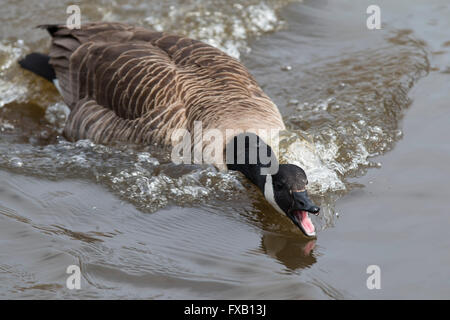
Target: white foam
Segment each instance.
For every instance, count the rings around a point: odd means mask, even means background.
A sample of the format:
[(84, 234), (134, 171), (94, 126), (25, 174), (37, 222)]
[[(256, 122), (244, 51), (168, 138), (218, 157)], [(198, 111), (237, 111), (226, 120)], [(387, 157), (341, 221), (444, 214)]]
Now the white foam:
[(26, 95), (28, 91), (26, 86), (21, 83), (21, 78), (17, 76), (17, 69), (19, 69), (17, 62), (20, 57), (27, 51), (27, 47), (24, 45), (22, 40), (18, 40), (14, 42), (3, 40), (0, 43), (0, 108), (9, 103), (16, 101), (22, 101), (26, 99)]
[[(328, 191), (332, 191), (345, 190), (345, 184), (337, 175), (334, 165), (338, 165), (335, 160), (336, 158), (337, 147), (331, 148), (326, 148), (317, 143), (310, 142), (295, 132), (283, 132), (280, 136), (280, 162), (287, 163), (291, 163), (299, 166), (304, 170), (307, 175), (308, 181), (308, 190), (313, 193), (323, 194)], [(326, 165), (331, 163), (331, 166)]]
[(69, 107), (65, 104), (61, 102), (58, 102), (47, 107), (45, 114), (45, 119), (49, 124), (53, 125), (57, 132), (60, 134), (63, 132), (65, 125), (67, 119), (70, 113), (70, 111)]
[[(219, 48), (235, 58), (239, 58), (241, 52), (249, 52), (250, 48), (248, 42), (250, 38), (269, 32), (277, 30), (284, 25), (282, 20), (278, 17), (277, 12), (281, 7), (289, 2), (288, 0), (283, 1), (277, 0), (262, 2), (253, 0), (249, 0), (244, 4), (237, 3), (225, 6), (214, 1), (196, 1), (188, 3), (181, 3), (176, 6), (170, 6), (167, 13), (163, 12), (157, 12), (146, 17), (144, 21), (147, 25), (158, 31), (166, 31), (174, 33), (183, 34), (192, 38), (204, 41), (209, 44)], [(216, 10), (219, 5), (222, 10)]]

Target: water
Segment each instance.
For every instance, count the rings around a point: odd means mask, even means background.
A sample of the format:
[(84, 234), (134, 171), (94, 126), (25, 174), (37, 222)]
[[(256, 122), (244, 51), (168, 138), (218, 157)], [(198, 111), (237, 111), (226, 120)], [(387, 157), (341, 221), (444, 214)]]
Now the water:
[[(43, 1), (31, 9), (25, 1), (3, 1), (0, 53), (0, 236), (0, 297), (9, 298), (262, 298), (288, 299), (311, 298), (450, 297), (447, 264), (449, 243), (442, 233), (421, 226), (430, 223), (418, 210), (426, 202), (436, 225), (443, 229), (447, 226), (445, 202), (446, 179), (432, 170), (436, 167), (447, 174), (448, 150), (444, 147), (448, 97), (449, 39), (443, 30), (448, 30), (450, 8), (443, 0), (427, 3), (381, 2), (383, 29), (367, 30), (365, 22), (368, 3), (342, 0), (331, 3), (324, 1), (244, 1), (226, 4), (222, 1), (169, 1), (163, 3), (134, 0), (130, 1), (93, 1), (81, 6), (82, 21), (108, 20), (128, 22), (188, 35), (219, 47), (243, 62), (280, 109), (289, 130), (281, 138), (282, 161), (301, 165), (309, 176), (311, 197), (322, 206), (322, 215), (314, 221), (319, 228), (317, 240), (307, 241), (287, 218), (274, 211), (258, 191), (237, 173), (222, 173), (211, 167), (173, 165), (169, 153), (154, 146), (97, 145), (87, 140), (70, 143), (61, 136), (67, 110), (52, 85), (18, 68), (16, 59), (31, 51), (45, 51), (49, 42), (46, 34), (31, 27), (44, 21), (60, 22), (66, 20), (65, 9), (70, 2)], [(371, 264), (381, 265), (384, 280), (383, 290), (368, 290), (366, 286), (366, 267)], [(65, 288), (66, 268), (72, 264), (81, 265), (83, 289), (72, 291)], [(432, 113), (423, 111), (429, 104), (440, 117), (423, 123)], [(434, 155), (431, 160), (417, 146), (417, 140)], [(423, 242), (440, 244), (439, 250), (428, 248)], [(416, 165), (422, 166), (402, 175), (403, 169)], [(417, 256), (419, 248), (426, 261)], [(416, 233), (424, 240), (417, 244)], [(431, 134), (439, 128), (441, 134)]]

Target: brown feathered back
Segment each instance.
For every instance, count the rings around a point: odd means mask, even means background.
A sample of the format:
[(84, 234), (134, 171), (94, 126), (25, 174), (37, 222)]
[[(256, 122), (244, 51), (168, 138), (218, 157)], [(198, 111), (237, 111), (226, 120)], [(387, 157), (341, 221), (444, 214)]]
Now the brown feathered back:
[(202, 121), (203, 129), (240, 129), (245, 131), (253, 129), (284, 129), (284, 125), (277, 107), (261, 89), (245, 67), (238, 61), (216, 48), (197, 40), (119, 23), (102, 22), (82, 25), (81, 29), (70, 30), (64, 26), (46, 26), (53, 38), (50, 55), (64, 99), (71, 111), (65, 130), (65, 135), (72, 140), (89, 138), (96, 142), (107, 143), (116, 140), (138, 143), (155, 143), (171, 145), (171, 134), (174, 129), (186, 129), (192, 132), (195, 121)]

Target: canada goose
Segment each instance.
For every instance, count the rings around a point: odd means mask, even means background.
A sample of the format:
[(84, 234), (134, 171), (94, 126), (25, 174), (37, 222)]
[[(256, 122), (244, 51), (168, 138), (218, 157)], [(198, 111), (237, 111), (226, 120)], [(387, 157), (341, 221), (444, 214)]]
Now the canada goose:
[[(222, 151), (234, 149), (234, 157), (231, 163), (227, 161), (226, 168), (239, 171), (260, 189), (270, 204), (278, 211), (285, 214), (309, 237), (315, 236), (315, 229), (307, 213), (318, 214), (320, 209), (311, 202), (305, 189), (308, 182), (304, 170), (292, 164), (280, 164), (276, 173), (263, 175), (263, 169), (278, 161), (270, 147), (255, 133), (254, 129), (286, 129), (277, 107), (258, 85), (245, 67), (238, 61), (216, 48), (197, 40), (119, 23), (98, 22), (83, 25), (80, 29), (70, 29), (63, 25), (43, 25), (53, 38), (49, 56), (33, 52), (19, 62), (22, 67), (54, 82), (71, 111), (65, 127), (64, 134), (68, 140), (90, 139), (98, 143), (106, 143), (117, 140), (143, 144), (156, 143), (163, 146), (173, 146), (172, 133), (177, 129), (193, 130), (196, 123), (200, 121), (203, 129), (215, 129), (223, 132), (229, 129), (239, 132), (221, 144)], [(265, 147), (270, 158), (269, 163), (263, 163), (260, 158), (261, 147)], [(249, 160), (253, 149), (258, 155), (256, 163)], [(238, 150), (238, 139), (244, 137), (245, 147)], [(238, 163), (236, 155), (244, 154), (245, 161)]]

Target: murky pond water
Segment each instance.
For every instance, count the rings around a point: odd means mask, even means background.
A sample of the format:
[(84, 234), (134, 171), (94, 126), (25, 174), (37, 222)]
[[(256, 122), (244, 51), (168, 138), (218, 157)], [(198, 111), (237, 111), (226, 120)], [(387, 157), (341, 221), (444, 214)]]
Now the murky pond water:
[[(17, 67), (16, 60), (30, 51), (46, 51), (50, 42), (45, 32), (32, 28), (39, 23), (65, 21), (68, 1), (43, 1), (31, 8), (27, 1), (1, 0), (0, 49), (0, 298), (264, 298), (287, 299), (310, 298), (450, 297), (448, 241), (444, 229), (449, 226), (447, 199), (449, 150), (447, 146), (450, 51), (450, 6), (444, 1), (379, 1), (383, 26), (381, 30), (366, 29), (366, 1), (290, 1), (286, 0), (204, 1), (144, 1), (138, 0), (90, 1), (81, 5), (82, 21), (106, 20), (127, 22), (183, 34), (214, 44), (242, 61), (281, 110), (289, 131), (282, 137), (283, 160), (301, 165), (309, 176), (312, 196), (322, 207), (322, 214), (314, 222), (319, 226), (318, 239), (308, 242), (287, 218), (275, 212), (252, 185), (236, 173), (221, 173), (211, 167), (173, 165), (166, 151), (153, 146), (97, 145), (86, 140), (72, 143), (61, 137), (65, 116), (62, 100), (52, 85)], [(381, 291), (366, 289), (366, 267), (379, 264), (384, 278)], [(66, 289), (66, 268), (73, 263), (82, 267), (82, 289)], [(424, 243), (438, 244), (432, 249)]]

